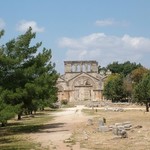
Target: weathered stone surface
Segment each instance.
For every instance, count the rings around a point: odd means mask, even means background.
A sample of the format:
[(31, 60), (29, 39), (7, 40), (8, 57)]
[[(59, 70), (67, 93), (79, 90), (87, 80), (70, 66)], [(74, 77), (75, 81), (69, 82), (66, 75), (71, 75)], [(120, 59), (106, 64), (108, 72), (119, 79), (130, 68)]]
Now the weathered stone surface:
[(120, 130), (125, 130), (124, 126), (118, 126), (116, 127)]
[(113, 125), (110, 125), (109, 128), (110, 132), (111, 131), (117, 126)]
[(124, 122), (122, 123), (123, 125), (130, 124), (132, 123), (129, 121)]
[(127, 131), (125, 130), (130, 130), (132, 128), (132, 124), (128, 121), (128, 122), (119, 123), (115, 123), (115, 125), (110, 127), (112, 127), (113, 134), (121, 137), (122, 138), (127, 138), (128, 136)]
[(107, 132), (111, 130), (107, 127), (109, 126), (99, 126), (99, 131), (103, 132)]
[[(95, 61), (66, 61), (64, 62), (65, 70), (65, 74), (60, 76), (58, 80), (57, 79), (58, 95), (58, 101), (67, 100), (71, 102), (86, 101), (84, 100), (95, 101), (99, 101), (103, 99), (102, 93), (104, 82), (104, 78), (105, 80), (106, 76), (105, 74), (101, 75), (98, 72), (98, 63)], [(94, 107), (95, 107), (99, 106), (97, 104), (95, 105), (94, 103)]]
[(72, 143), (73, 141), (73, 139), (69, 139), (71, 138), (64, 140), (64, 143)]
[(119, 130), (116, 126), (114, 129), (113, 127), (113, 131), (112, 129), (114, 135), (118, 135)]
[(99, 126), (104, 126), (104, 121), (103, 120), (99, 120)]
[(115, 126), (122, 126), (122, 123), (115, 123)]
[(114, 107), (116, 108), (111, 107), (107, 107), (106, 106), (105, 111), (112, 111), (119, 112), (123, 112), (125, 110), (122, 108), (118, 108)]
[(124, 110), (123, 108), (115, 108), (114, 111), (121, 112), (125, 111)]
[(127, 131), (125, 130), (121, 130), (120, 133), (121, 138), (127, 138), (128, 136)]
[(123, 125), (125, 129), (128, 129), (132, 127), (132, 124), (127, 124)]

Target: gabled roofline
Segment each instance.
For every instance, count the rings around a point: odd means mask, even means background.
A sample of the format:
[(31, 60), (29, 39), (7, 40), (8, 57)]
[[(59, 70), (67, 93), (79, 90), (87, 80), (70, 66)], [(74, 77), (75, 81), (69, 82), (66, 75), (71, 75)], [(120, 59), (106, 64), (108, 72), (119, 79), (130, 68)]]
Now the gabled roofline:
[(99, 81), (99, 79), (94, 77), (93, 76), (88, 74), (89, 73), (82, 72), (81, 73), (74, 77), (68, 80), (68, 82), (78, 77), (82, 74), (86, 74), (86, 75)]
[(61, 79), (64, 81), (67, 81), (61, 77), (65, 75), (61, 75), (58, 79), (60, 78)]

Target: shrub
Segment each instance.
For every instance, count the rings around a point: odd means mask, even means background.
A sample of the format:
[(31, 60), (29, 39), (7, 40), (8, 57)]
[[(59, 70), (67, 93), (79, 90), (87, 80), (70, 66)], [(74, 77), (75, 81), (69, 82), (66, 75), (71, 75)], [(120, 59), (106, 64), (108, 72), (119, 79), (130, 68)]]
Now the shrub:
[(61, 101), (62, 106), (63, 105), (67, 105), (68, 104), (68, 100), (66, 99), (62, 100)]

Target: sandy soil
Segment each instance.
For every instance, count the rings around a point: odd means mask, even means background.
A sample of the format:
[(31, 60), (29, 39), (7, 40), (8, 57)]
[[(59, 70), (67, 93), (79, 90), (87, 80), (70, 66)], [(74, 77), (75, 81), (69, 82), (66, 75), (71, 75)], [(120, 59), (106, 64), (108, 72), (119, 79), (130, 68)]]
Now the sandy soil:
[(42, 147), (49, 150), (53, 149), (58, 150), (88, 150), (86, 149), (80, 148), (80, 144), (78, 143), (73, 143), (73, 140), (72, 142), (71, 137), (73, 133), (77, 128), (80, 123), (86, 123), (86, 122), (89, 117), (89, 116), (84, 115), (81, 111), (84, 107), (83, 105), (78, 105), (78, 106), (71, 108), (66, 108), (62, 111), (64, 112), (55, 112), (52, 114), (50, 114), (55, 116), (55, 120), (51, 121), (44, 125), (44, 127), (40, 132), (36, 133), (30, 133), (27, 137), (35, 142), (40, 143)]
[[(92, 147), (92, 142), (93, 144), (97, 141), (95, 145), (100, 142), (99, 139), (103, 139), (100, 144), (101, 148), (106, 148), (104, 144), (110, 145), (105, 142), (113, 139), (111, 133), (101, 134), (100, 134), (96, 132), (95, 134), (95, 128), (97, 127), (92, 126), (90, 127), (86, 125), (88, 119), (92, 118), (95, 116), (85, 115), (82, 111), (82, 109), (86, 108), (85, 106), (81, 105), (77, 105), (76, 107), (70, 108), (65, 108), (60, 112), (56, 112), (49, 114), (54, 116), (54, 120), (51, 121), (44, 125), (43, 129), (36, 133), (31, 133), (27, 135), (29, 139), (37, 143), (41, 143), (41, 149), (44, 150), (44, 149), (49, 150), (89, 150), (85, 148), (81, 148), (80, 144), (81, 143), (87, 145), (86, 147), (93, 149), (94, 145)], [(147, 126), (146, 127), (147, 121), (144, 125), (142, 122), (148, 120), (147, 119), (143, 120), (140, 118), (149, 117), (143, 113), (145, 109), (144, 107), (137, 107), (125, 106), (124, 108), (125, 112), (123, 113), (117, 113), (109, 111), (104, 111), (105, 107), (101, 107), (97, 108), (100, 113), (96, 112), (101, 116), (105, 116), (111, 122), (118, 121), (122, 119), (122, 115), (124, 116), (123, 120), (132, 120), (135, 125), (140, 123), (144, 128), (145, 125), (146, 129), (142, 128), (142, 133), (141, 138), (142, 136), (146, 137), (145, 135), (150, 134), (147, 131), (149, 124), (149, 122)], [(125, 140), (120, 141), (125, 142), (120, 145), (118, 145), (118, 148), (122, 148), (131, 142), (130, 147), (134, 144), (136, 140), (139, 141), (143, 141), (139, 138), (139, 134), (137, 131), (135, 135), (136, 129), (134, 133), (129, 133), (131, 137)], [(90, 132), (91, 129), (90, 139), (86, 140), (85, 139), (84, 135), (84, 131)], [(81, 141), (79, 142), (75, 142), (73, 136), (76, 135), (77, 140), (75, 141)], [(136, 111), (136, 113), (130, 113), (130, 110)], [(105, 139), (109, 138), (108, 140), (104, 140), (106, 135), (108, 137)], [(116, 144), (115, 143), (114, 148), (116, 148)], [(135, 136), (136, 134), (138, 134), (137, 135), (136, 139)], [(89, 108), (87, 109), (91, 109), (93, 108)], [(139, 116), (139, 120), (138, 118), (137, 116)], [(117, 107), (118, 105), (114, 106)], [(142, 148), (145, 146), (140, 147)], [(141, 150), (140, 148), (138, 149)]]

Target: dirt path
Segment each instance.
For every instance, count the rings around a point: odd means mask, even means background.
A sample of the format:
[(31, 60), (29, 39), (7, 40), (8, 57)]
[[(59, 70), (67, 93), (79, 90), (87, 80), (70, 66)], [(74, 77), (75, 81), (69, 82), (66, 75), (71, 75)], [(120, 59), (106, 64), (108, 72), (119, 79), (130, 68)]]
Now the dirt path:
[(68, 140), (72, 135), (74, 131), (80, 123), (85, 122), (86, 124), (86, 122), (89, 117), (89, 116), (84, 115), (81, 110), (85, 107), (81, 105), (71, 108), (65, 108), (63, 112), (54, 112), (52, 115), (56, 116), (54, 120), (47, 123), (42, 130), (37, 133), (32, 133), (28, 135), (29, 138), (34, 141), (40, 143), (42, 147), (47, 149), (50, 150), (54, 149), (57, 150), (87, 150), (82, 148), (80, 148), (80, 144), (78, 143), (77, 142), (74, 146), (71, 141), (69, 142), (67, 142), (67, 138)]
[[(67, 140), (69, 140), (73, 134), (75, 130), (77, 130), (81, 123), (86, 123), (89, 118), (91, 118), (90, 116), (86, 116), (82, 111), (82, 109), (86, 108), (82, 105), (79, 105), (77, 106), (72, 108), (68, 108), (62, 109), (64, 110), (60, 112), (56, 112), (49, 114), (52, 115), (56, 118), (54, 120), (49, 122), (46, 124), (44, 124), (44, 126), (39, 132), (33, 133), (28, 134), (28, 138), (35, 142), (40, 143), (42, 148), (42, 150), (44, 149), (49, 150), (88, 150), (80, 147), (80, 143), (75, 143), (74, 145), (73, 141), (68, 141), (67, 143)], [(123, 108), (126, 110), (135, 109), (139, 110), (143, 110), (143, 108)], [(101, 108), (95, 108), (98, 109), (106, 109), (103, 107)], [(87, 109), (91, 109), (93, 108), (89, 108)]]

